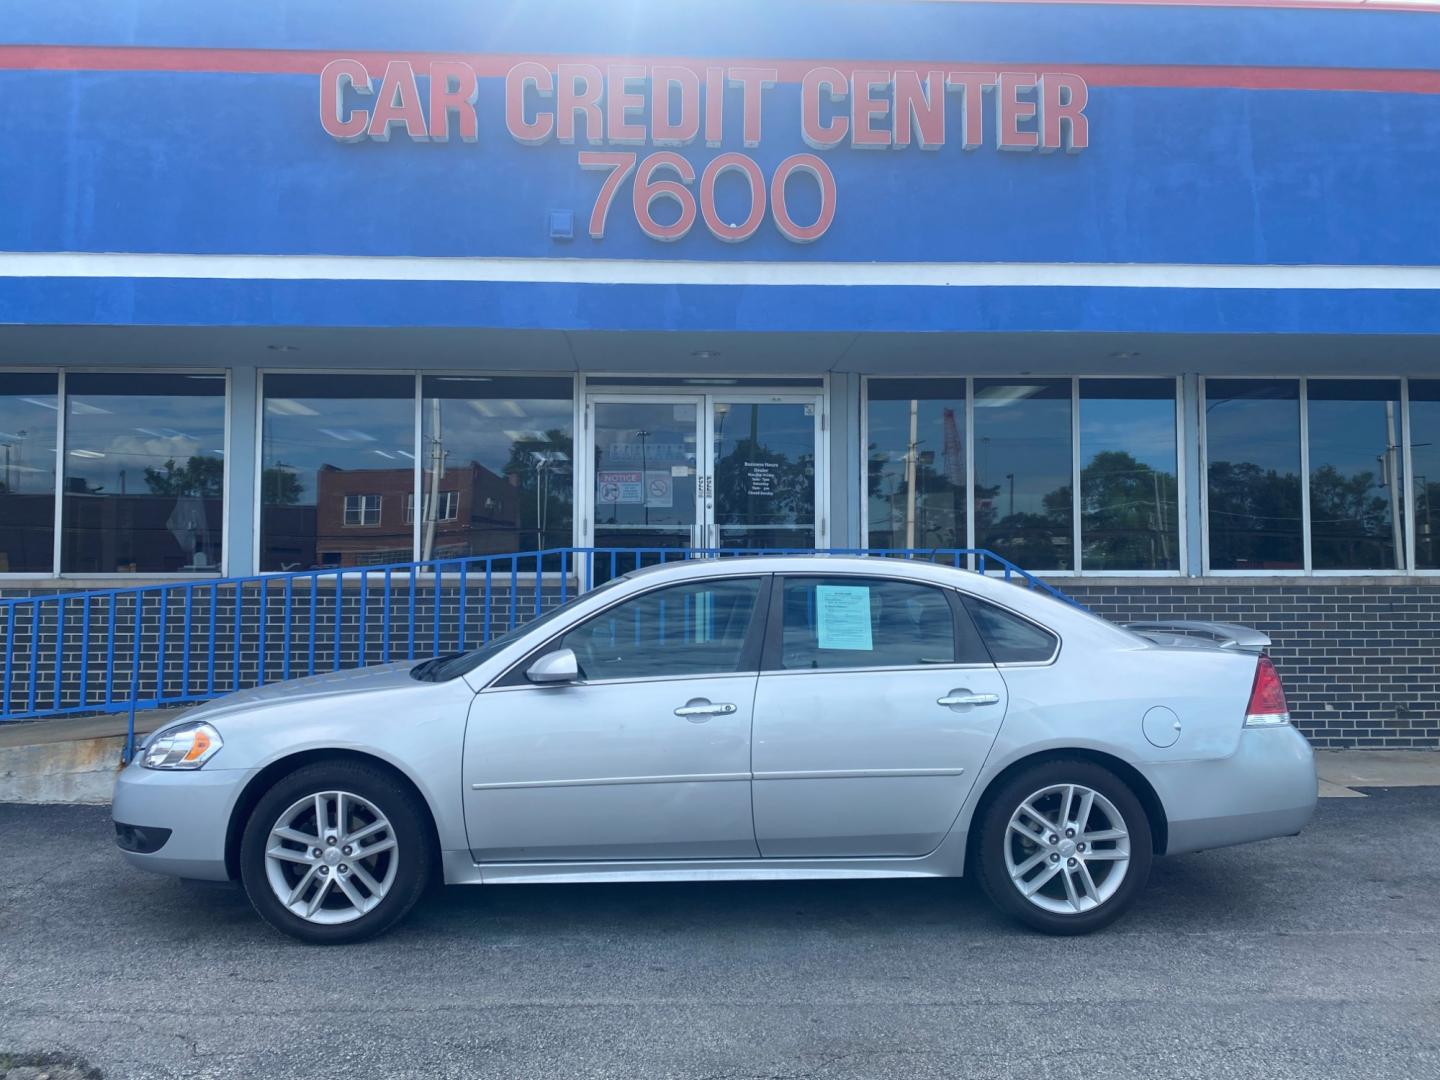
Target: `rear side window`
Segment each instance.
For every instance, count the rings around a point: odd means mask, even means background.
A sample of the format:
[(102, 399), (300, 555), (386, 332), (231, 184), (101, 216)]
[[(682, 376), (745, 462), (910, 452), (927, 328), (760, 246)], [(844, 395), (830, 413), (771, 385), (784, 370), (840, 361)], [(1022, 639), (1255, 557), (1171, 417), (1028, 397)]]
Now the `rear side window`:
[(901, 581), (855, 577), (812, 578), (789, 577), (783, 578), (779, 620), (778, 668), (789, 670), (912, 666), (973, 661), (974, 646), (957, 650), (956, 620), (946, 593), (939, 589)]
[(1041, 663), (1049, 661), (1058, 649), (1059, 639), (1049, 631), (994, 604), (966, 595), (964, 602), (995, 664), (1012, 663)]

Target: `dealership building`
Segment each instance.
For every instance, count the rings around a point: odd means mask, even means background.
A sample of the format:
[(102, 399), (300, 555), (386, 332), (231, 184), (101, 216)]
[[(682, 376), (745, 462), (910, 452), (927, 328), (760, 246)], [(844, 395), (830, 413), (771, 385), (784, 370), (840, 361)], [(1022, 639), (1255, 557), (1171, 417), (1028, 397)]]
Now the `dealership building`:
[(1267, 630), (1299, 724), (1321, 746), (1440, 747), (1440, 7), (1419, 3), (750, 0), (358, 3), (11, 0), (0, 37), (0, 596), (559, 548), (989, 549), (1111, 618), (1216, 618)]

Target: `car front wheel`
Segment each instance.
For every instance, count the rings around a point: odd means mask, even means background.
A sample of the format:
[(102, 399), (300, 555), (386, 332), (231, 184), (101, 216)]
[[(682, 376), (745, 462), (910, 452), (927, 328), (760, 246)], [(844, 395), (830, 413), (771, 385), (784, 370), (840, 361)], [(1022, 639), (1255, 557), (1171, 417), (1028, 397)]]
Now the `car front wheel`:
[(976, 861), (981, 886), (999, 908), (1035, 929), (1054, 934), (1080, 934), (1097, 930), (1114, 921), (1132, 904), (1147, 880), (1153, 858), (1151, 831), (1146, 813), (1132, 790), (1112, 772), (1089, 760), (1058, 760), (1038, 764), (1012, 777), (987, 803), (982, 817)]
[(434, 861), (425, 808), (415, 795), (382, 770), (361, 763), (337, 762), (308, 765), (281, 779), (262, 796), (248, 820), (241, 842), (241, 877), (248, 896), (259, 914), (275, 928), (311, 944), (339, 944), (362, 940), (386, 931), (408, 912), (423, 893), (433, 871)]

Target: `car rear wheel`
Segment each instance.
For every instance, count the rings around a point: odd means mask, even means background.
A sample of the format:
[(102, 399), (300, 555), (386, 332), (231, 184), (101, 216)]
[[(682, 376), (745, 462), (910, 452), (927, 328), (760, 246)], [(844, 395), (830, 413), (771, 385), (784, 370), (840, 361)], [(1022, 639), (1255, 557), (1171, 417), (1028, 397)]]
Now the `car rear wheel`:
[(308, 765), (281, 779), (262, 796), (248, 820), (241, 842), (241, 878), (256, 912), (277, 929), (312, 944), (339, 944), (362, 940), (386, 931), (404, 916), (421, 896), (433, 873), (434, 859), (425, 807), (413, 794), (383, 770), (360, 763), (336, 762)]
[(1014, 776), (987, 801), (982, 817), (975, 860), (980, 883), (993, 902), (1002, 910), (1034, 928), (1052, 934), (1084, 934), (1107, 926), (1129, 908), (1146, 882), (1153, 859), (1150, 823), (1138, 798), (1118, 776), (1092, 761), (1056, 760), (1038, 764)]

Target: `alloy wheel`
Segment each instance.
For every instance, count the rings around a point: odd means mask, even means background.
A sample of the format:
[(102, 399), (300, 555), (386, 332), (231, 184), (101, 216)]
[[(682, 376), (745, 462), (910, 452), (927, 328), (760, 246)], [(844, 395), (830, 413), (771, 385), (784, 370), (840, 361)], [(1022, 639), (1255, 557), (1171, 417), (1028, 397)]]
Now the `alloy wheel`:
[(1095, 910), (1116, 894), (1128, 871), (1131, 850), (1129, 831), (1122, 815), (1111, 801), (1094, 789), (1076, 784), (1054, 784), (1041, 789), (1022, 801), (1009, 820), (1004, 842), (1005, 867), (1014, 886), (1029, 903), (1054, 914), (1071, 915)]
[(285, 810), (272, 826), (266, 843), (265, 870), (269, 886), (280, 903), (296, 916), (314, 924), (333, 925), (357, 920), (381, 903), (395, 880), (400, 854), (396, 834), (388, 818), (371, 802), (348, 791), (325, 791), (302, 797)]

